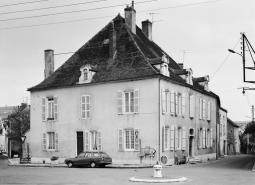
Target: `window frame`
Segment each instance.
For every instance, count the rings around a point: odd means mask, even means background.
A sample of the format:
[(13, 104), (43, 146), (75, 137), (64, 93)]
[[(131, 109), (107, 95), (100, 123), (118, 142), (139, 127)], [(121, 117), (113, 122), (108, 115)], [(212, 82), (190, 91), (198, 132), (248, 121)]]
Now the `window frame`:
[[(126, 90), (118, 90), (118, 95), (117, 99), (118, 103), (117, 102), (118, 108), (118, 113), (119, 115), (126, 114), (138, 114), (139, 112), (139, 89), (128, 89)], [(128, 110), (127, 112), (127, 108), (128, 106)], [(133, 94), (133, 96), (130, 95)], [(128, 96), (128, 97), (126, 96), (127, 94)], [(132, 108), (132, 113), (131, 111)], [(132, 96), (132, 100), (131, 98)]]
[(59, 112), (58, 109), (58, 97), (56, 96), (50, 96), (46, 97), (42, 97), (42, 121), (47, 121), (49, 120), (58, 121)]
[(59, 151), (59, 137), (58, 132), (57, 132), (49, 131), (51, 132), (47, 132), (43, 133), (43, 151)]
[[(83, 94), (85, 95), (81, 95), (81, 110), (80, 108), (81, 112), (81, 119), (91, 119), (91, 96), (87, 94)], [(85, 101), (83, 103), (83, 97)], [(84, 105), (84, 110), (83, 108)]]

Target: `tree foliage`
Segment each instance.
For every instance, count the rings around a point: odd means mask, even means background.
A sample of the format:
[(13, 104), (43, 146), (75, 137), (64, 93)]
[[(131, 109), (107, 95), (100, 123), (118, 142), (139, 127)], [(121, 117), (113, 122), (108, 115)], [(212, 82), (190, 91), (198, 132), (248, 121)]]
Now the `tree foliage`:
[[(248, 146), (255, 147), (255, 122), (251, 122), (246, 125), (244, 133), (242, 135), (241, 139), (244, 147), (248, 147), (247, 146), (247, 140), (249, 140), (249, 144)], [(247, 138), (248, 137), (250, 138)]]
[(4, 121), (4, 127), (8, 128), (7, 129), (7, 137), (11, 138), (10, 139), (19, 141), (21, 140), (21, 136), (30, 129), (30, 110), (28, 107), (24, 108), (23, 106), (23, 108), (17, 107), (19, 108), (14, 108), (13, 112), (10, 114), (8, 116)]

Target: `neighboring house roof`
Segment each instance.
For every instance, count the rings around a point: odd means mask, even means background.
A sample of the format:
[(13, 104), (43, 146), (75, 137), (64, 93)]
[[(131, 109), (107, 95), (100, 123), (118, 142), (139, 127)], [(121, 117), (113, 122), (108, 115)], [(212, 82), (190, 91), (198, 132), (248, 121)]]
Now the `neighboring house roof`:
[(231, 120), (232, 119), (227, 118), (227, 122), (228, 122), (233, 125), (233, 126), (238, 128), (240, 126)]
[(221, 107), (220, 108), (221, 110), (227, 113), (227, 110), (225, 108)]
[[(161, 77), (172, 82), (187, 86), (208, 95), (216, 98), (220, 102), (219, 97), (212, 92), (208, 92), (200, 85), (196, 82), (192, 85), (187, 84), (185, 80), (173, 72), (170, 72), (170, 77), (166, 77), (160, 74), (160, 71), (153, 65), (162, 63), (161, 59), (164, 53), (169, 60), (169, 68), (173, 71), (182, 71), (182, 68), (162, 49), (155, 43), (147, 38), (139, 27), (136, 25), (136, 34), (132, 33), (126, 24), (124, 18), (118, 15), (109, 23), (77, 51), (60, 67), (50, 76), (37, 85), (28, 89), (28, 91), (36, 91), (61, 87), (78, 86), (77, 83), (81, 74), (80, 71), (81, 66), (88, 64), (96, 67), (96, 72), (90, 84), (97, 83), (124, 80)], [(109, 43), (105, 41), (109, 38), (109, 31), (111, 28), (112, 21), (116, 32), (116, 50), (117, 52), (115, 56), (114, 61), (110, 61), (109, 56)]]

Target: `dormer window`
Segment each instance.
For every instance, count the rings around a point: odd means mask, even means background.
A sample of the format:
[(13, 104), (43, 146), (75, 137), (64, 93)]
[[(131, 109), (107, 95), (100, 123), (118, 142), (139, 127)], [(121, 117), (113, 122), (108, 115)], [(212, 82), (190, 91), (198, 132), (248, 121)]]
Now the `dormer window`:
[(163, 55), (161, 59), (162, 62), (160, 66), (160, 73), (165, 76), (169, 76), (168, 77), (170, 76), (169, 72), (168, 67), (169, 62), (168, 59), (164, 53), (163, 54)]
[(81, 74), (81, 76), (80, 76), (78, 84), (89, 83), (91, 82), (93, 77), (95, 74), (94, 69), (92, 72), (92, 67), (94, 66), (91, 66), (87, 64), (87, 65), (84, 66), (80, 68)]

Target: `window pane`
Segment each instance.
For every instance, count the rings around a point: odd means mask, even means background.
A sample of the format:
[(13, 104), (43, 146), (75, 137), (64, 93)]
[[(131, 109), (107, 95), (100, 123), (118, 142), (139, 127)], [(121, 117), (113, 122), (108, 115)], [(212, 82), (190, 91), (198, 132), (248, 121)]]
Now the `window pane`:
[(127, 130), (125, 131), (126, 139), (126, 149), (130, 149), (130, 145), (129, 136), (129, 131)]
[(86, 110), (90, 110), (90, 105), (88, 103), (86, 106)]
[(134, 112), (134, 92), (130, 92), (130, 112)]
[(126, 112), (129, 112), (129, 93), (125, 93), (125, 102)]
[(131, 132), (131, 149), (134, 149), (134, 130), (129, 131)]
[(89, 103), (90, 101), (90, 100), (89, 96), (86, 96), (86, 102)]
[(85, 110), (85, 104), (82, 104), (82, 110)]

